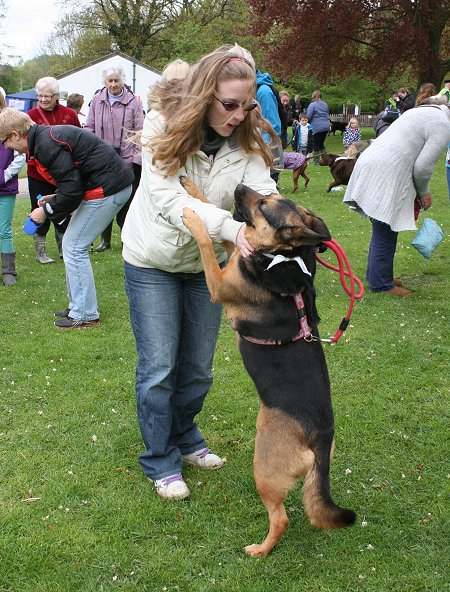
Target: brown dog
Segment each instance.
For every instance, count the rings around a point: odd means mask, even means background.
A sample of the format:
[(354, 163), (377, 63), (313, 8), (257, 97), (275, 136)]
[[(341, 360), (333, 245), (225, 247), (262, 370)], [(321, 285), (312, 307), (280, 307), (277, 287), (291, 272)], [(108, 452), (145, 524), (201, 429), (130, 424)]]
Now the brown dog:
[(306, 174), (306, 170), (308, 163), (309, 158), (305, 157), (302, 153), (296, 152), (283, 152), (283, 168), (287, 170), (293, 170), (293, 194), (298, 190), (298, 185), (299, 177), (302, 176), (305, 181), (304, 187), (306, 188), (308, 184), (310, 179)]
[(334, 179), (334, 181), (328, 186), (327, 193), (331, 191), (332, 188), (341, 185), (347, 185), (356, 162), (356, 159), (330, 153), (322, 154), (319, 164), (322, 166), (330, 166), (330, 171)]
[(313, 526), (326, 529), (348, 526), (355, 521), (355, 512), (335, 506), (330, 493), (329, 469), (334, 441), (333, 416), (327, 367), (317, 328), (319, 319), (316, 307), (313, 281), (315, 270), (315, 253), (317, 245), (331, 237), (323, 221), (311, 212), (278, 195), (263, 196), (242, 184), (235, 189), (235, 208), (247, 225), (245, 235), (255, 252), (252, 257), (243, 258), (237, 249), (223, 270), (218, 265), (210, 238), (200, 217), (188, 208), (184, 209), (183, 222), (197, 240), (212, 301), (223, 303), (227, 315), (239, 336), (238, 342), (244, 364), (256, 386), (260, 399), (254, 460), (254, 474), (258, 492), (269, 513), (269, 532), (262, 544), (249, 545), (244, 550), (252, 556), (266, 556), (280, 540), (287, 527), (288, 519), (283, 503), (289, 491), (301, 477), (305, 477), (303, 492), (305, 510)]

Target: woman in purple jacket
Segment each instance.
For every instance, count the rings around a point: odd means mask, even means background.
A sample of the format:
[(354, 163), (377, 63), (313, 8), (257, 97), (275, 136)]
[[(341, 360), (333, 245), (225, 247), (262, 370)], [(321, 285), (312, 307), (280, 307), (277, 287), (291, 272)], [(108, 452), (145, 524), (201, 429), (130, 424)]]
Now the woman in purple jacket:
[[(12, 223), (14, 211), (16, 195), (18, 192), (18, 175), (25, 162), (25, 154), (17, 154), (0, 143), (0, 250), (1, 254), (3, 283), (6, 286), (16, 285), (15, 253), (13, 248), (12, 231)], [(0, 111), (6, 107), (5, 99), (0, 92)]]
[[(128, 201), (116, 216), (117, 225), (122, 229), (130, 203), (139, 184), (141, 173), (141, 147), (127, 140), (143, 128), (144, 117), (143, 108), (140, 100), (125, 83), (125, 72), (121, 66), (110, 66), (102, 72), (102, 81), (105, 86), (95, 94), (91, 102), (85, 128), (91, 131), (115, 149), (127, 166), (133, 171), (135, 179), (131, 196)], [(101, 234), (101, 244), (93, 251), (100, 252), (110, 248), (111, 243), (112, 223)]]

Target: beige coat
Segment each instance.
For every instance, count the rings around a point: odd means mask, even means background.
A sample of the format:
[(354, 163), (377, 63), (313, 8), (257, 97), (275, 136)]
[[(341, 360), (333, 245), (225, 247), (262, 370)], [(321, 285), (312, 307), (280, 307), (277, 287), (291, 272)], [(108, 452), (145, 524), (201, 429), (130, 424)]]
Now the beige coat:
[[(157, 268), (165, 271), (195, 273), (203, 270), (199, 252), (196, 242), (182, 222), (183, 207), (188, 207), (195, 211), (203, 220), (214, 243), (228, 240), (234, 242), (242, 224), (233, 220), (230, 211), (234, 202), (234, 189), (240, 182), (265, 195), (277, 192), (275, 183), (270, 177), (270, 170), (259, 155), (247, 155), (237, 144), (234, 137), (230, 137), (222, 145), (212, 163), (202, 151), (189, 157), (185, 166), (176, 175), (165, 178), (151, 162), (151, 152), (143, 147), (143, 165), (141, 182), (128, 212), (122, 234), (124, 260), (138, 267)], [(144, 124), (143, 141), (161, 129), (164, 124), (162, 116), (155, 110), (147, 114)], [(187, 175), (213, 204), (206, 204), (188, 195), (178, 180), (180, 175)], [(219, 262), (226, 260), (225, 252), (216, 244), (216, 251)]]

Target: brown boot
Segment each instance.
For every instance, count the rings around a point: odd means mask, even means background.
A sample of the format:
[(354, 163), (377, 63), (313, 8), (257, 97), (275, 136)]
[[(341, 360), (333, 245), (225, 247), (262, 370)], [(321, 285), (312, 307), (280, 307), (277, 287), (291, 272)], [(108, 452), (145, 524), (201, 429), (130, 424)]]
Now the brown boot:
[(403, 283), (401, 279), (399, 278), (394, 278), (394, 285), (398, 287), (402, 287), (403, 285)]
[(402, 297), (408, 296), (412, 294), (412, 291), (408, 290), (405, 289), (399, 286), (396, 286), (390, 290), (389, 290), (384, 293), (396, 296), (404, 296)]

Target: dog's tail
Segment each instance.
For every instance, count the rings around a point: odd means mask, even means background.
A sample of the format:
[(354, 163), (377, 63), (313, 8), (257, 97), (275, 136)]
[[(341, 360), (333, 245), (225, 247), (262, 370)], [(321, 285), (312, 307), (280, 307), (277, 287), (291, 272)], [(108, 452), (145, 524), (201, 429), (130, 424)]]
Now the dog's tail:
[(317, 528), (326, 529), (341, 528), (349, 526), (355, 522), (356, 516), (353, 510), (342, 508), (338, 506), (333, 502), (330, 491), (329, 469), (330, 465), (329, 454), (316, 453), (316, 461), (305, 477), (303, 491), (304, 505), (305, 511), (312, 525)]

